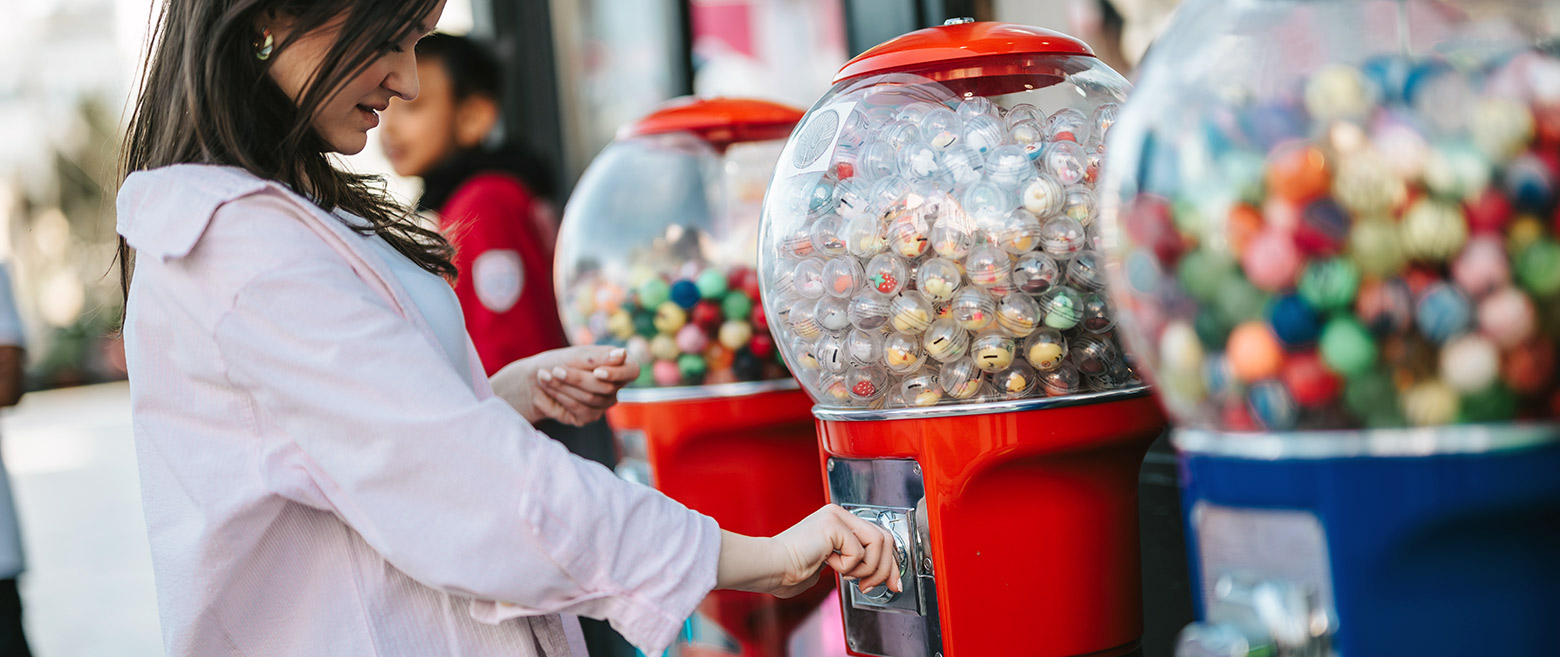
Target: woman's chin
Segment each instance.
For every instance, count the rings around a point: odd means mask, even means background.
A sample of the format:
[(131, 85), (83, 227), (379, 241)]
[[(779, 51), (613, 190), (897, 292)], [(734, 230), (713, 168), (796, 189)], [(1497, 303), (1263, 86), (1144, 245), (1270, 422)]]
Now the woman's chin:
[(333, 151), (341, 155), (348, 156), (356, 155), (360, 153), (366, 148), (367, 140), (367, 133), (354, 131), (354, 134), (348, 135), (344, 137), (330, 140)]

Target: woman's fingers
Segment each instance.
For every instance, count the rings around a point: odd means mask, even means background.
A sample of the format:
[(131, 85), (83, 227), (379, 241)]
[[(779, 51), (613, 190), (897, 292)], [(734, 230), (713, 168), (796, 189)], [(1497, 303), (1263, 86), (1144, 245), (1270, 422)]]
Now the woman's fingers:
[(600, 395), (611, 395), (618, 391), (621, 386), (609, 381), (598, 378), (589, 370), (584, 370), (571, 367), (555, 366), (543, 371), (548, 375), (542, 378), (539, 373), (539, 378), (543, 383), (556, 384), (563, 384), (556, 387), (572, 387), (589, 394)]
[(842, 510), (845, 520), (857, 542), (863, 546), (863, 551), (867, 556), (859, 567), (845, 575), (859, 578), (861, 587), (863, 591), (886, 583), (892, 591), (899, 592), (900, 588), (897, 558), (899, 548), (890, 532), (883, 527)]

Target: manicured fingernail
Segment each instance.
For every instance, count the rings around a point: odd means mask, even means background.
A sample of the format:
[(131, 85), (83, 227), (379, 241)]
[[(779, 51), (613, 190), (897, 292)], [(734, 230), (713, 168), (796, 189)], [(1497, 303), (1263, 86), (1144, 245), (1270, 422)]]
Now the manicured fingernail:
[(566, 378), (567, 372), (564, 368), (560, 367), (554, 367), (552, 370), (552, 375), (560, 379)]
[(609, 352), (609, 358), (614, 359), (620, 359), (626, 356), (626, 350), (622, 348), (617, 348)]
[(593, 374), (599, 379), (605, 380), (609, 378), (610, 374), (606, 368), (598, 368), (594, 370)]
[(547, 371), (543, 370), (538, 372), (538, 378), (543, 382), (550, 382), (552, 379), (552, 375)]

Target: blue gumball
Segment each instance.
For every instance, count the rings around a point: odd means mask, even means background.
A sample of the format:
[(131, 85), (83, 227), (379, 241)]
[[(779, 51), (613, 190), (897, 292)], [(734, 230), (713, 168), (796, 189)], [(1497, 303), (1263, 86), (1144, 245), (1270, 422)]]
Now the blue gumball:
[(1251, 386), (1247, 394), (1247, 401), (1253, 416), (1263, 428), (1272, 431), (1281, 431), (1294, 428), (1298, 418), (1299, 410), (1295, 401), (1285, 386), (1277, 381), (1264, 381)]
[(1306, 345), (1312, 343), (1318, 338), (1321, 327), (1321, 316), (1302, 298), (1296, 294), (1290, 294), (1275, 300), (1268, 309), (1268, 320), (1275, 334), (1281, 342), (1290, 347)]
[(686, 310), (694, 307), (701, 300), (701, 295), (697, 285), (693, 280), (680, 280), (673, 284), (671, 291), (671, 300), (679, 306)]
[(1376, 90), (1383, 103), (1406, 103), (1408, 99), (1406, 91), (1409, 77), (1412, 72), (1410, 61), (1398, 55), (1382, 55), (1366, 60), (1359, 69), (1366, 79)]
[(1449, 284), (1439, 282), (1430, 286), (1421, 297), (1416, 307), (1415, 320), (1420, 333), (1433, 343), (1441, 344), (1467, 331), (1471, 325), (1472, 313), (1470, 302), (1463, 294)]
[(1535, 155), (1523, 155), (1507, 165), (1504, 180), (1507, 195), (1515, 207), (1538, 213), (1544, 213), (1550, 210), (1555, 200), (1556, 188), (1555, 182), (1546, 164)]

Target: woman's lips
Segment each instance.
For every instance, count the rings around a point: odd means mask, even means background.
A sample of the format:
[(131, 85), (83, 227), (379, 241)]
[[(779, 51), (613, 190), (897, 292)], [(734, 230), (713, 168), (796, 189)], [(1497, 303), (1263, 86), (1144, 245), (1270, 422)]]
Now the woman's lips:
[(363, 105), (357, 105), (356, 109), (363, 115), (366, 126), (366, 129), (372, 129), (378, 126), (380, 122), (378, 112), (371, 108)]

